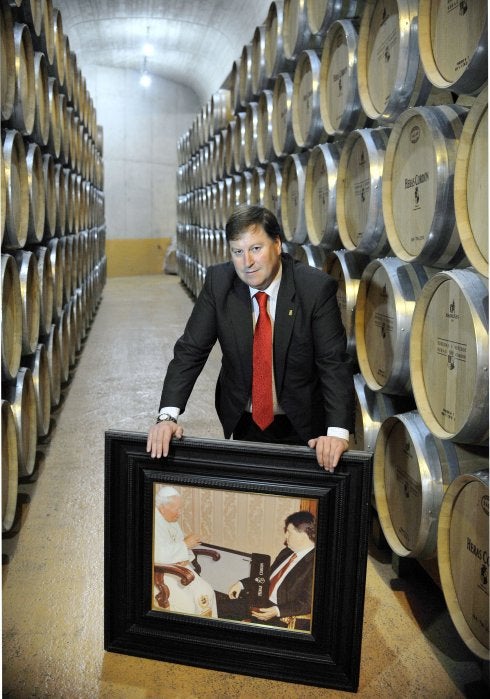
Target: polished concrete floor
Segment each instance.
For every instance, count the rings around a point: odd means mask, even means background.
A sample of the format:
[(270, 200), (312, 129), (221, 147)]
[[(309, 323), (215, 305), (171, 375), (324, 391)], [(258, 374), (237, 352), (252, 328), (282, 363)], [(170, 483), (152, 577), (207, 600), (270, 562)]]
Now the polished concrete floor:
[[(40, 445), (34, 481), (20, 485), (19, 519), (9, 536), (3, 538), (3, 692), (8, 699), (46, 698), (53, 699), (168, 699), (248, 699), (254, 697), (285, 699), (349, 696), (349, 693), (242, 676), (103, 652), (103, 590), (104, 431), (113, 429), (145, 432), (156, 413), (164, 370), (193, 302), (175, 276), (154, 276), (110, 279), (69, 383), (63, 393), (62, 405), (53, 415), (53, 425), (48, 439)], [(461, 641), (447, 613), (442, 593), (422, 570), (401, 578), (394, 571), (389, 552), (371, 545), (368, 566), (359, 696), (372, 699), (486, 697), (489, 689), (482, 681), (484, 669)], [(213, 407), (214, 384), (220, 360), (215, 350), (196, 386), (183, 422), (188, 435), (222, 438)]]

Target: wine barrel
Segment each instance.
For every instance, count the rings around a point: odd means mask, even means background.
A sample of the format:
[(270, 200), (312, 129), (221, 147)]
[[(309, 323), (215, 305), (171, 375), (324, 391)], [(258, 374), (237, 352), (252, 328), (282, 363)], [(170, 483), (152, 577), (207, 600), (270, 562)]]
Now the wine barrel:
[(75, 206), (74, 185), (76, 178), (76, 173), (69, 168), (64, 168), (64, 190), (66, 213), (64, 234), (68, 235), (74, 232), (75, 212)]
[(351, 132), (343, 145), (338, 167), (336, 210), (339, 234), (345, 248), (374, 256), (383, 256), (389, 254), (390, 250), (382, 214), (382, 178), (384, 157), (390, 131), (388, 128), (381, 127), (372, 129), (359, 129)]
[(11, 528), (13, 524), (15, 516), (17, 504), (18, 486), (18, 450), (15, 420), (11, 404), (6, 400), (1, 400), (2, 425), (1, 439), (2, 451), (2, 532), (8, 532)]
[(54, 53), (53, 68), (60, 87), (64, 88), (65, 84), (66, 66), (66, 54), (63, 28), (62, 15), (61, 11), (56, 8), (53, 8), (52, 17), (53, 15), (53, 35)]
[(306, 7), (306, 0), (284, 0), (282, 33), (284, 54), (287, 59), (297, 60), (301, 52), (309, 46), (313, 36), (309, 28)]
[(48, 334), (52, 323), (53, 305), (53, 280), (50, 256), (48, 248), (41, 245), (33, 247), (33, 253), (36, 257), (38, 270), (40, 301), (39, 334), (41, 336)]
[(53, 66), (55, 57), (54, 31), (53, 14), (53, 5), (52, 0), (44, 0), (41, 4), (42, 8), (42, 24), (41, 31), (39, 35), (40, 39), (40, 48), (46, 56), (50, 69)]
[(326, 133), (330, 136), (337, 136), (346, 134), (354, 129), (361, 128), (367, 125), (367, 118), (361, 106), (358, 88), (357, 75), (357, 61), (358, 41), (357, 24), (347, 19), (342, 19), (333, 23), (328, 30), (324, 42), (321, 59), (319, 96), (321, 120)]
[(290, 75), (286, 73), (280, 73), (275, 79), (273, 91), (273, 131), (272, 135), (274, 152), (278, 158), (285, 156), (292, 153), (296, 150), (296, 144), (294, 136), (293, 127), (292, 104), (294, 84)]
[(2, 120), (9, 120), (13, 113), (15, 98), (15, 77), (16, 73), (15, 62), (15, 51), (12, 12), (8, 3), (2, 3), (0, 7), (0, 37), (1, 41), (0, 64), (1, 116)]
[(377, 512), (383, 532), (392, 550), (399, 556), (426, 559), (434, 557), (437, 552), (437, 535), (438, 517), (445, 491), (458, 476), (488, 464), (488, 453), (456, 445), (447, 440), (441, 440), (431, 433), (418, 412), (414, 411), (388, 417), (381, 425), (374, 449), (374, 492)]
[(56, 233), (56, 226), (57, 206), (55, 180), (55, 170), (54, 161), (51, 154), (47, 153), (42, 156), (43, 177), (45, 200), (45, 213), (44, 238), (52, 238)]
[(61, 386), (65, 385), (69, 381), (70, 373), (70, 323), (69, 310), (67, 306), (64, 306), (61, 312), (57, 324), (58, 335), (60, 347), (60, 370)]
[(284, 53), (283, 30), (284, 11), (283, 2), (276, 2), (272, 1), (270, 5), (264, 24), (265, 28), (265, 78), (272, 81), (282, 71), (288, 69), (292, 62), (287, 60)]
[(20, 131), (6, 129), (2, 134), (3, 142), (3, 155), (5, 171), (6, 185), (5, 235), (3, 244), (6, 249), (15, 249), (24, 247), (26, 242), (29, 219), (29, 189), (25, 147)]
[(20, 367), (14, 382), (5, 386), (4, 391), (4, 397), (10, 402), (14, 416), (17, 434), (18, 454), (19, 478), (31, 476), (34, 470), (36, 454), (37, 436), (37, 415), (35, 389), (31, 371), (27, 368)]
[(5, 166), (3, 154), (3, 146), (0, 150), (0, 241), (3, 246), (4, 235), (5, 237), (6, 215), (7, 193), (7, 187), (5, 171)]
[(254, 167), (251, 172), (250, 201), (251, 204), (260, 206), (264, 205), (265, 177), (265, 172), (263, 168), (259, 167)]
[(337, 300), (347, 338), (347, 350), (352, 357), (356, 359), (355, 326), (355, 313), (359, 286), (363, 271), (370, 262), (369, 256), (357, 252), (340, 249), (329, 253), (325, 261), (324, 270), (338, 282), (337, 294)]
[(68, 111), (68, 104), (66, 95), (60, 92), (59, 95), (59, 105), (60, 127), (60, 159), (67, 167), (70, 162), (70, 148), (72, 121), (71, 116)]
[(379, 391), (372, 391), (361, 374), (357, 372), (354, 376), (355, 404), (355, 424), (354, 431), (350, 437), (350, 449), (374, 452), (377, 438), (382, 424), (387, 418), (395, 415), (400, 412), (404, 412), (413, 409), (414, 405), (413, 400), (383, 393)]
[(47, 435), (49, 431), (51, 412), (51, 390), (49, 368), (47, 353), (44, 344), (39, 343), (34, 354), (22, 357), (22, 366), (29, 369), (31, 372), (34, 386), (37, 421), (37, 433), (38, 437), (43, 437)]
[(301, 153), (299, 154), (291, 154), (285, 157), (282, 172), (281, 197), (281, 215), (283, 232), (287, 240), (298, 243), (305, 243), (307, 235), (304, 200), (304, 194), (306, 175), (306, 168), (308, 157), (308, 153)]
[(488, 6), (486, 2), (471, 2), (467, 0), (453, 4), (440, 0), (419, 0), (419, 44), (422, 63), (428, 79), (437, 87), (447, 89), (458, 94), (469, 94), (478, 92), (487, 83), (488, 67)]
[(408, 395), (411, 390), (411, 372), (409, 366), (409, 349), (411, 330), (411, 323), (416, 301), (434, 271), (415, 263), (405, 263), (394, 256), (382, 259), (372, 260), (363, 271), (359, 287), (355, 315), (355, 334), (358, 362), (362, 374), (371, 389), (397, 395)]
[(20, 283), (18, 269), (15, 259), (10, 255), (3, 253), (1, 257), (2, 269), (2, 320), (1, 324), (2, 336), (1, 352), (2, 362), (2, 378), (6, 380), (13, 380), (17, 374), (20, 364), (22, 349), (22, 305)]
[(235, 128), (233, 132), (233, 171), (240, 174), (245, 168), (245, 152), (246, 130), (246, 111), (241, 111), (235, 115)]
[(282, 222), (281, 208), (282, 170), (281, 165), (276, 162), (271, 162), (266, 165), (264, 180), (264, 198), (263, 203), (266, 208), (273, 212), (280, 223)]
[(465, 253), (471, 264), (478, 272), (488, 277), (488, 207), (483, 205), (488, 195), (488, 91), (486, 87), (476, 99), (467, 116), (459, 142), (454, 175), (454, 197), (456, 221), (460, 239)]
[(301, 148), (310, 148), (314, 145), (326, 139), (320, 112), (320, 70), (321, 62), (317, 52), (310, 50), (304, 50), (299, 55), (294, 73), (292, 106), (293, 124), (293, 132), (296, 144)]
[(22, 311), (22, 354), (30, 354), (34, 352), (38, 343), (40, 323), (40, 301), (39, 278), (36, 256), (33, 253), (26, 250), (18, 250), (14, 254), (19, 274)]
[(58, 321), (61, 315), (63, 304), (63, 252), (62, 247), (57, 238), (53, 238), (47, 242), (47, 246), (49, 253), (49, 258), (51, 266), (51, 271), (53, 282), (53, 306), (52, 317), (53, 321)]
[(56, 212), (55, 233), (59, 238), (65, 234), (66, 224), (66, 205), (65, 172), (62, 164), (56, 163), (54, 166), (54, 186), (56, 201)]
[(490, 658), (488, 629), (489, 625), (488, 584), (489, 552), (489, 475), (488, 468), (459, 476), (451, 483), (444, 496), (439, 516), (437, 543), (437, 557), (442, 589), (451, 618), (460, 636), (468, 648), (479, 658), (488, 662)]
[(273, 91), (265, 89), (261, 92), (258, 99), (257, 108), (257, 154), (258, 162), (264, 165), (273, 160), (275, 156), (273, 146), (272, 136), (273, 130)]
[(468, 110), (455, 104), (430, 107), (420, 107), (408, 109), (398, 118), (391, 131), (384, 159), (382, 186), (383, 217), (390, 246), (399, 259), (413, 261), (440, 268), (468, 267), (469, 263), (464, 253), (456, 224), (454, 208), (453, 186), (457, 147)]
[(59, 90), (58, 83), (55, 78), (49, 77), (48, 82), (49, 119), (49, 128), (48, 145), (49, 151), (57, 160), (60, 156), (61, 148), (61, 126), (60, 121), (61, 117), (60, 113)]
[(314, 34), (324, 35), (336, 20), (355, 18), (361, 15), (366, 0), (306, 0), (306, 6), (307, 18), (310, 31)]
[(252, 100), (252, 43), (250, 42), (243, 46), (240, 58), (239, 73), (239, 101), (242, 109)]
[(13, 30), (14, 36), (15, 62), (15, 95), (14, 106), (10, 121), (12, 127), (26, 136), (31, 136), (34, 127), (36, 103), (34, 64), (34, 53), (30, 31), (26, 24), (15, 22)]
[(81, 335), (79, 331), (79, 325), (81, 321), (78, 316), (76, 303), (74, 301), (72, 297), (66, 305), (69, 320), (68, 324), (69, 328), (69, 368), (75, 367), (77, 352), (80, 348), (79, 339)]
[(225, 164), (224, 169), (224, 173), (231, 176), (234, 172), (234, 146), (236, 123), (237, 116), (236, 116), (228, 123), (226, 131), (227, 132), (225, 144)]
[(258, 164), (257, 151), (258, 129), (258, 102), (251, 102), (246, 106), (245, 127), (244, 160), (244, 166), (249, 169)]
[(305, 215), (308, 238), (313, 245), (323, 245), (332, 250), (340, 247), (336, 214), (336, 193), (338, 164), (340, 156), (339, 147), (335, 144), (322, 143), (313, 147), (309, 153), (306, 171), (304, 198)]
[(380, 122), (391, 122), (407, 108), (425, 104), (433, 87), (426, 77), (420, 59), (418, 45), (418, 0), (375, 0), (366, 5), (362, 15), (359, 34), (358, 55), (358, 81), (361, 104), (367, 116)]
[(39, 52), (34, 52), (34, 79), (35, 101), (35, 116), (32, 134), (32, 138), (40, 146), (44, 146), (47, 144), (49, 135), (49, 106), (48, 83), (48, 68), (46, 59), (43, 53)]
[(431, 431), (441, 439), (450, 439), (461, 443), (488, 444), (488, 313), (487, 309), (488, 289), (488, 280), (472, 269), (440, 271), (430, 279), (417, 300), (413, 316), (410, 349), (410, 373), (412, 377), (413, 391), (419, 412)]
[(232, 115), (231, 104), (231, 94), (229, 89), (220, 89), (212, 95), (210, 101), (210, 132), (215, 136), (221, 133), (222, 130), (225, 129), (228, 122)]
[(29, 211), (27, 235), (27, 242), (34, 244), (41, 242), (44, 236), (45, 214), (45, 195), (44, 176), (42, 152), (37, 143), (29, 143), (26, 154), (26, 161), (28, 182), (29, 204)]
[(251, 88), (252, 94), (258, 98), (261, 92), (266, 86), (266, 56), (265, 52), (266, 36), (266, 29), (265, 25), (258, 25), (255, 29), (252, 40), (252, 54), (251, 77)]

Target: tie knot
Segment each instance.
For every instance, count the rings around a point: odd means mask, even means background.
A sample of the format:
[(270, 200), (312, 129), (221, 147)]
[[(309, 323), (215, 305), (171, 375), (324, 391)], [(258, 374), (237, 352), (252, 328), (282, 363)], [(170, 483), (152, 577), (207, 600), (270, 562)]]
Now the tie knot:
[(268, 294), (264, 292), (260, 291), (255, 294), (255, 297), (258, 303), (260, 311), (266, 310), (267, 306), (267, 304)]

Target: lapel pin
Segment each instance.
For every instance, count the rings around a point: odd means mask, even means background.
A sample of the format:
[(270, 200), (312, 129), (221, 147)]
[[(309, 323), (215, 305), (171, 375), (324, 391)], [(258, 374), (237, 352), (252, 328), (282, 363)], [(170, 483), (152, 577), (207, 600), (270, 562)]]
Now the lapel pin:
[(291, 316), (293, 315), (293, 309), (289, 309), (289, 311), (288, 315)]

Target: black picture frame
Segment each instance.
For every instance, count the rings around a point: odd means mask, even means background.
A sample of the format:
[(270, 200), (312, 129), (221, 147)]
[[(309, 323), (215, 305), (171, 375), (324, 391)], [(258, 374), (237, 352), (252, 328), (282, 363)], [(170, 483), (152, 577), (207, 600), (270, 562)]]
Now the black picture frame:
[[(318, 466), (314, 450), (302, 447), (184, 437), (173, 441), (167, 458), (152, 459), (146, 451), (146, 434), (108, 430), (105, 434), (105, 593), (104, 646), (106, 651), (229, 672), (353, 692), (357, 691), (359, 680), (372, 478), (372, 452), (346, 451), (334, 473), (330, 475)], [(303, 633), (254, 624), (238, 624), (231, 621), (155, 611), (151, 607), (152, 569), (153, 486), (155, 482), (218, 489), (318, 499), (317, 534), (311, 633)]]

